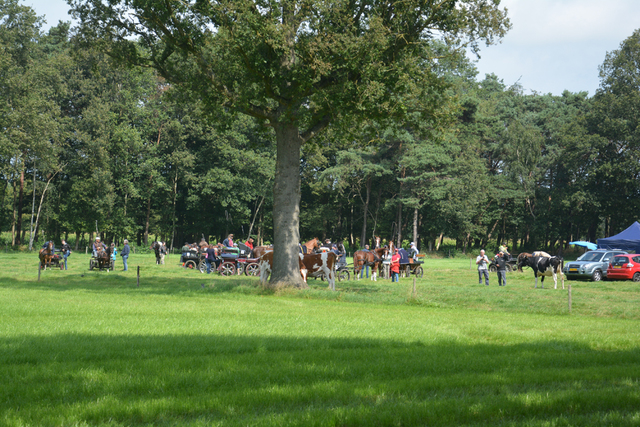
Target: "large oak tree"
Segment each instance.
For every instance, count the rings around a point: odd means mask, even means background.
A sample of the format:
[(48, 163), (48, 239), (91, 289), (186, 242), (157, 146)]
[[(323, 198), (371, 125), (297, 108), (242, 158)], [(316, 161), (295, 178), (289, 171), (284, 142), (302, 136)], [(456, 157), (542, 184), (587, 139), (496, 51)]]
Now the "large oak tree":
[(101, 44), (114, 56), (133, 64), (155, 68), (169, 81), (182, 85), (206, 101), (212, 114), (222, 115), (237, 112), (250, 115), (275, 131), (277, 152), (273, 215), (275, 254), (271, 285), (300, 283), (297, 265), (300, 186), (300, 147), (332, 123), (352, 122), (363, 117), (376, 117), (400, 120), (408, 111), (419, 111), (426, 121), (434, 119), (439, 105), (443, 85), (432, 68), (437, 59), (430, 54), (429, 43), (436, 38), (445, 40), (452, 45), (477, 47), (480, 41), (491, 43), (503, 36), (509, 25), (505, 11), (499, 8), (500, 0), (406, 0), (402, 1), (340, 0), (289, 0), (285, 1), (217, 0), (69, 0), (75, 17), (80, 20), (81, 32), (88, 41)]

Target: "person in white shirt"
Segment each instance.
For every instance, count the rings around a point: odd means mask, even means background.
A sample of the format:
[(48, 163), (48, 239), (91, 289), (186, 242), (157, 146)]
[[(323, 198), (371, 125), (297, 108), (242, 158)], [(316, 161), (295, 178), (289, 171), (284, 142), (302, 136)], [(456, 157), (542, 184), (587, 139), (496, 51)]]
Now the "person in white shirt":
[(489, 287), (489, 282), (488, 265), (489, 261), (485, 253), (484, 249), (482, 249), (479, 256), (476, 258), (476, 263), (478, 267), (479, 283), (481, 286), (482, 282), (482, 277), (484, 274), (485, 280), (485, 285)]

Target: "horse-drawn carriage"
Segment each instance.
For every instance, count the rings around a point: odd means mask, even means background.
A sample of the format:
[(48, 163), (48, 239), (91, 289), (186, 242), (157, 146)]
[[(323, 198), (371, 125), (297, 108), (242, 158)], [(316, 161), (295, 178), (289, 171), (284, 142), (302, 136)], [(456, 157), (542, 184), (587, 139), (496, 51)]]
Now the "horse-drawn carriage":
[(105, 270), (109, 271), (114, 269), (114, 261), (111, 257), (111, 247), (106, 246), (106, 249), (99, 249), (96, 254), (91, 257), (90, 261), (89, 270), (93, 270), (96, 268), (100, 271)]
[(422, 265), (425, 261), (420, 260), (420, 254), (418, 260), (414, 260), (409, 258), (408, 262), (400, 262), (400, 271), (405, 277), (409, 277), (412, 275), (422, 279), (424, 272)]
[[(506, 261), (506, 265), (505, 267), (507, 272), (512, 272), (517, 270), (518, 259), (517, 255), (516, 257), (514, 257), (510, 255)], [(497, 272), (497, 266), (494, 259), (492, 259), (488, 267), (490, 272)]]
[(47, 267), (59, 267), (60, 269), (64, 269), (64, 264), (60, 262), (61, 258), (59, 254), (56, 254), (54, 249), (53, 242), (47, 242), (45, 246), (39, 252), (39, 268), (46, 270)]
[[(241, 242), (237, 247), (230, 248), (219, 245), (217, 249), (219, 253), (218, 257), (221, 261), (217, 269), (220, 274), (224, 276), (240, 275), (243, 274), (250, 276), (259, 276), (259, 271), (258, 258), (250, 258), (252, 250)], [(183, 254), (182, 258), (183, 266), (190, 269), (196, 269), (203, 273), (206, 271), (206, 252), (201, 251), (191, 251)]]
[(258, 276), (260, 273), (259, 263), (259, 258), (250, 258), (252, 250), (241, 242), (237, 247), (230, 248), (228, 247), (222, 247), (219, 257), (222, 261), (219, 268), (220, 274), (224, 276), (239, 275), (244, 274), (248, 276)]
[(196, 269), (203, 273), (206, 271), (206, 261), (205, 263), (206, 252), (190, 251), (182, 254), (182, 263), (185, 268), (192, 269)]

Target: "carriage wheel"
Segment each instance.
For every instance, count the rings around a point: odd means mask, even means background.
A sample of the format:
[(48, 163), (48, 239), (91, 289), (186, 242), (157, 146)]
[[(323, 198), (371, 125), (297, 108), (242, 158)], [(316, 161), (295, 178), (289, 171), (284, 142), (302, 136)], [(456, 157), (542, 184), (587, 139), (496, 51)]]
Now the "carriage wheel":
[(220, 273), (224, 276), (231, 276), (235, 274), (236, 272), (236, 267), (234, 263), (230, 262), (225, 262), (221, 265)]
[(489, 267), (489, 271), (492, 272), (497, 272), (497, 268), (495, 264), (494, 265), (490, 265)]
[(59, 266), (61, 270), (64, 270), (64, 263), (59, 263)]
[(416, 267), (414, 271), (414, 275), (420, 278), (422, 278), (424, 272), (422, 267), (418, 266), (419, 267)]
[(259, 276), (260, 272), (259, 264), (255, 263), (250, 263), (246, 265), (244, 273), (248, 276)]
[(92, 270), (95, 268), (95, 263), (93, 259), (92, 260), (91, 258), (90, 263), (89, 269)]
[(408, 278), (410, 277), (411, 273), (411, 266), (409, 265), (408, 264), (405, 268), (405, 277)]
[(508, 272), (512, 272), (514, 271), (514, 267), (512, 265), (508, 264), (506, 264), (506, 271)]
[(342, 270), (338, 271), (338, 280), (341, 281), (349, 281), (350, 279), (350, 272), (347, 270)]
[(194, 260), (189, 260), (185, 262), (184, 266), (185, 268), (194, 269), (198, 266), (196, 264)]
[(203, 261), (199, 263), (198, 268), (201, 273), (205, 273), (206, 271), (206, 263)]

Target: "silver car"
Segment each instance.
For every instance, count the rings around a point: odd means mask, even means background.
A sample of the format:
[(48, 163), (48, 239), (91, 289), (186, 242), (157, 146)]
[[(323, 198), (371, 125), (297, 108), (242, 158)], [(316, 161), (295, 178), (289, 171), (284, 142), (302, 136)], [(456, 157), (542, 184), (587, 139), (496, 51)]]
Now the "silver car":
[(575, 261), (566, 262), (562, 271), (568, 279), (583, 278), (589, 278), (593, 281), (599, 281), (606, 277), (608, 265), (612, 258), (616, 255), (627, 254), (627, 252), (620, 250), (604, 250), (601, 249), (587, 252), (582, 255)]

